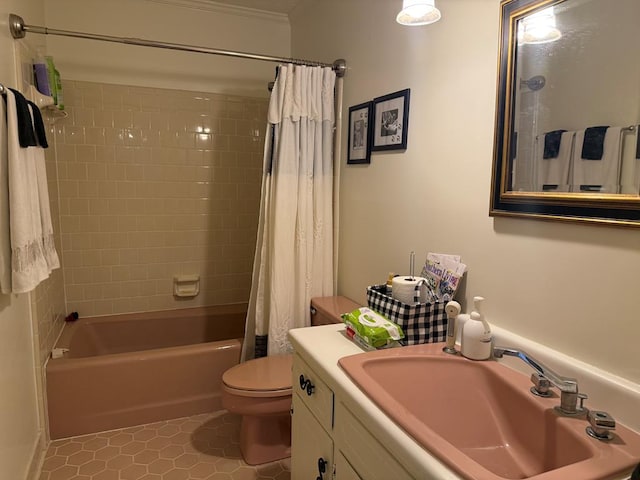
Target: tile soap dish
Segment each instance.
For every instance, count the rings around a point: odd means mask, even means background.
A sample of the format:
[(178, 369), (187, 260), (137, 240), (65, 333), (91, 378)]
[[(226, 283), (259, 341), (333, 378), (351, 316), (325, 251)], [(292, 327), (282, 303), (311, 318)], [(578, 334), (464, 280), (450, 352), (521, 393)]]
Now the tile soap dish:
[(200, 278), (198, 274), (192, 274), (188, 275), (180, 275), (174, 276), (174, 296), (179, 297), (186, 297), (188, 298), (197, 296), (199, 294), (200, 286)]

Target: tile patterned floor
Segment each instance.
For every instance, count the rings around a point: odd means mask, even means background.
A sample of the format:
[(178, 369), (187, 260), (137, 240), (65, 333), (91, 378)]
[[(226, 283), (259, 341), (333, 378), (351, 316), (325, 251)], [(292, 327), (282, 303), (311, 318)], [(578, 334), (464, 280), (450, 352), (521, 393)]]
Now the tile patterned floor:
[(223, 411), (212, 414), (205, 414), (106, 432), (52, 441), (43, 464), (40, 480), (290, 480), (290, 459), (254, 467), (246, 465), (242, 459), (238, 444), (240, 417)]

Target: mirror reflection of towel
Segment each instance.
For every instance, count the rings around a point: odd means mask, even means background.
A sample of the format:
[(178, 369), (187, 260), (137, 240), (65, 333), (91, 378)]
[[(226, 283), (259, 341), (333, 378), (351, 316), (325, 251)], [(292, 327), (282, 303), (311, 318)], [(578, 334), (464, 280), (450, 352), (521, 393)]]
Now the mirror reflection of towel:
[(582, 158), (586, 137), (586, 131), (580, 131), (576, 133), (574, 155), (573, 160), (572, 191), (577, 192), (581, 191), (611, 193), (618, 193), (620, 178), (621, 127), (603, 127), (605, 133), (603, 141), (602, 152), (600, 161)]
[(546, 158), (544, 155), (547, 144), (547, 135), (543, 136), (541, 135), (537, 137), (536, 160), (536, 191), (551, 191), (564, 192), (569, 191), (570, 181), (570, 172), (571, 158), (574, 141), (575, 132), (559, 131), (558, 140), (558, 151), (554, 158)]
[(549, 132), (545, 133), (544, 148), (543, 159), (557, 158), (559, 153), (562, 133), (566, 132), (566, 130), (557, 130)]
[(601, 160), (603, 155), (605, 137), (608, 127), (609, 126), (600, 126), (596, 127), (590, 127), (585, 130), (581, 158), (587, 160)]

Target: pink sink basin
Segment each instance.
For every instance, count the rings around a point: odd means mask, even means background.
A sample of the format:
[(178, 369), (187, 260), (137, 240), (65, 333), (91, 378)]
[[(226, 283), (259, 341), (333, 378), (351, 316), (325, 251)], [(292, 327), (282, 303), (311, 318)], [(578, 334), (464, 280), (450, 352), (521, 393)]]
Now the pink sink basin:
[(568, 418), (556, 414), (553, 407), (559, 404), (559, 397), (542, 398), (531, 395), (529, 378), (494, 361), (477, 362), (442, 353), (442, 344), (428, 344), (358, 354), (340, 359), (339, 364), (359, 387), (391, 418), (428, 451), (464, 478), (477, 480), (520, 479), (551, 480), (610, 480), (630, 472), (640, 460), (640, 436), (618, 423), (612, 441), (602, 442), (588, 436), (585, 431), (588, 423), (584, 417)]

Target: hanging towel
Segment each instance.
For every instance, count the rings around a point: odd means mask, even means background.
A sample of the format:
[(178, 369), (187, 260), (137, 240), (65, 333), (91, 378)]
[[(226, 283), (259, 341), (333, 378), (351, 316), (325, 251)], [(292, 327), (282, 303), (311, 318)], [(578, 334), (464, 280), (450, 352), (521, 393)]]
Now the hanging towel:
[[(565, 192), (569, 191), (571, 158), (575, 133), (558, 130), (537, 138), (538, 146), (537, 150), (536, 167), (537, 176), (536, 185), (536, 191), (554, 191)], [(557, 138), (557, 154), (553, 157), (548, 158), (544, 155), (549, 152), (547, 148), (549, 141), (546, 139), (551, 133), (553, 138), (552, 142), (555, 143)]]
[[(588, 141), (595, 144), (594, 137), (590, 140), (585, 139), (586, 131), (580, 131), (576, 133), (573, 159), (572, 192), (590, 192), (619, 193), (621, 146), (622, 127), (608, 127), (604, 136), (601, 159), (597, 161), (583, 158), (584, 143)], [(591, 156), (595, 156), (594, 152), (588, 152)]]
[[(3, 271), (1, 276), (3, 293), (23, 293), (31, 290), (48, 277), (52, 269), (59, 267), (59, 260), (54, 246), (44, 161), (44, 151), (39, 147), (20, 147), (17, 97), (11, 89), (6, 92), (6, 144), (1, 147), (7, 150), (6, 159), (6, 182), (8, 186), (8, 216), (11, 257), (8, 266), (6, 260), (6, 245), (2, 245), (3, 257), (2, 268), (6, 270), (10, 264), (10, 284), (7, 280), (7, 272)], [(4, 217), (7, 213), (6, 209), (2, 207), (0, 216)], [(26, 113), (31, 117), (28, 104)], [(6, 219), (1, 219), (0, 224), (6, 223)], [(31, 127), (33, 132), (33, 123), (30, 119)], [(6, 235), (1, 238), (6, 242)], [(4, 174), (0, 177), (4, 181)]]
[(604, 147), (604, 142), (608, 126), (599, 126), (597, 127), (591, 127), (586, 129), (584, 133), (584, 140), (582, 146), (581, 158), (587, 160), (601, 160), (603, 155)]
[(37, 188), (40, 210), (40, 214), (42, 233), (43, 251), (47, 265), (48, 273), (60, 266), (59, 261), (55, 247), (50, 207), (50, 203), (47, 180), (45, 157), (43, 149), (48, 147), (43, 123), (41, 113), (37, 106), (31, 102), (28, 102), (34, 121), (34, 129), (38, 143), (44, 148), (27, 148), (29, 154), (33, 154), (36, 170)]
[(9, 90), (13, 93), (16, 112), (15, 115), (17, 122), (17, 130), (20, 147), (36, 146), (37, 144), (31, 115), (30, 114), (28, 104), (26, 99), (19, 91), (9, 88)]
[(27, 101), (33, 121), (33, 125), (34, 129), (35, 137), (38, 145), (43, 148), (48, 148), (48, 141), (47, 143), (45, 128), (41, 113), (39, 109), (36, 104), (30, 101)]
[(8, 176), (8, 152), (7, 129), (5, 100), (0, 99), (0, 288), (3, 293), (11, 293), (11, 246), (9, 220), (9, 199)]
[(556, 158), (559, 153), (562, 133), (566, 132), (566, 130), (557, 130), (546, 133), (544, 137), (544, 150), (543, 159)]

